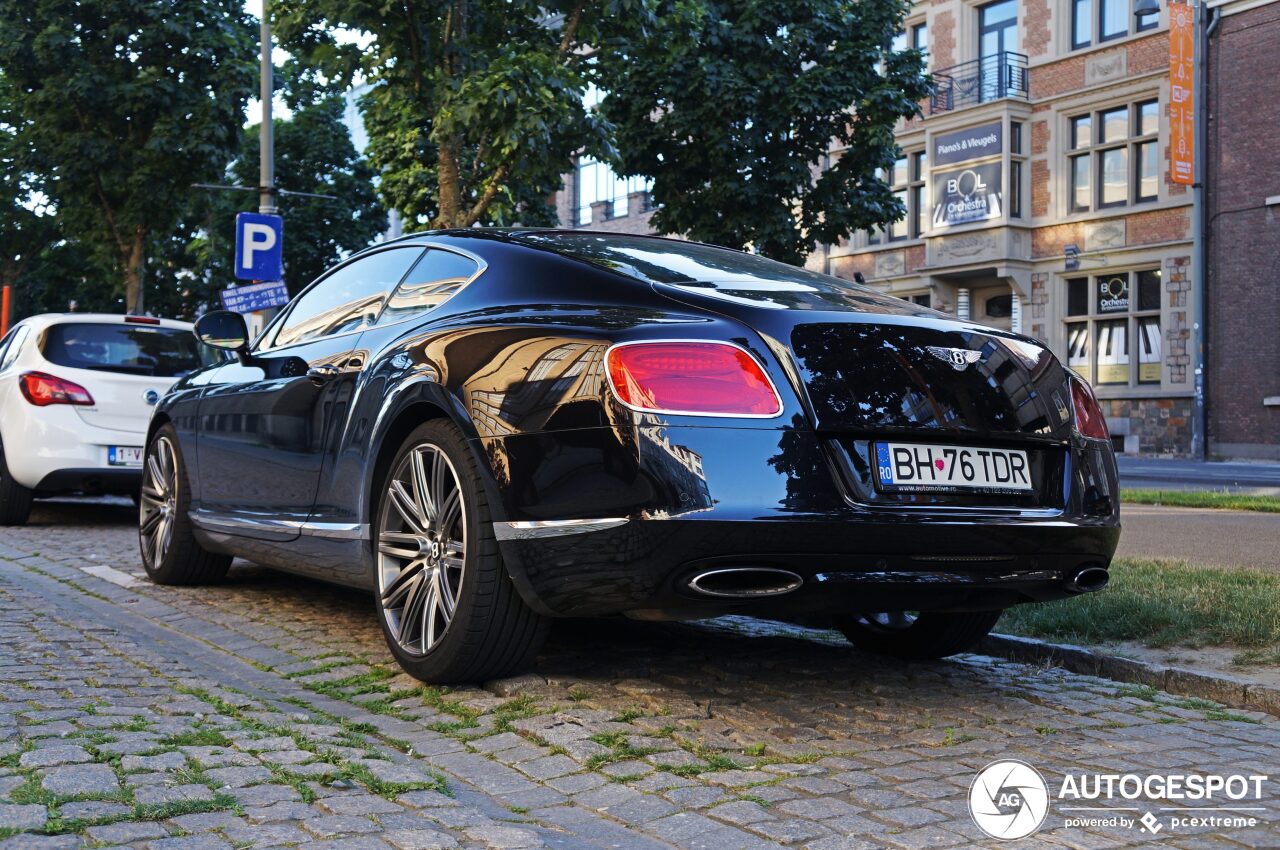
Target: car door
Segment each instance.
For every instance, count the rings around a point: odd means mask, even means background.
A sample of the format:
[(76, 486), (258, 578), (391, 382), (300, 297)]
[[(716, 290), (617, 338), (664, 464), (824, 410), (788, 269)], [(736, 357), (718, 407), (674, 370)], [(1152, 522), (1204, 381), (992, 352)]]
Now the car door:
[[(385, 364), (383, 352), (407, 335), (415, 334), (429, 322), (428, 315), (479, 275), (485, 267), (480, 259), (446, 248), (431, 246), (421, 256), (395, 289), (376, 321), (361, 336), (360, 347), (374, 363), (380, 363), (365, 385), (365, 400), (359, 404), (350, 428), (352, 434), (368, 434), (375, 426), (374, 420), (381, 411), (389, 370), (395, 370), (394, 364)], [(367, 459), (363, 444), (354, 451), (348, 452), (327, 468), (321, 484), (312, 519), (316, 522), (343, 525), (360, 522), (362, 495), (351, 490), (350, 481), (359, 479)], [(421, 370), (420, 374), (432, 374), (426, 370)]]
[(248, 362), (230, 362), (208, 373), (198, 409), (198, 452), (199, 486), (194, 488), (199, 523), (244, 536), (276, 540), (296, 537), (311, 511), (328, 443), (341, 429), (355, 380), (368, 359), (359, 347), (360, 335), (378, 316), (387, 297), (423, 251), (420, 247), (392, 247), (361, 256), (335, 269), (303, 292), (258, 341)]

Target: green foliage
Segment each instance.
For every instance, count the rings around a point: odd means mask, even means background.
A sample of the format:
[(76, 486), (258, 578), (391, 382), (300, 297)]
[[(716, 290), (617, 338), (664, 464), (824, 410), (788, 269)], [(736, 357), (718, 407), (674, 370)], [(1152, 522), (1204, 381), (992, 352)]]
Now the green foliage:
[[(817, 243), (833, 243), (859, 229), (902, 218), (906, 210), (875, 172), (890, 169), (897, 153), (893, 130), (897, 120), (915, 115), (928, 87), (919, 51), (891, 52), (889, 46), (911, 4), (905, 0), (854, 2), (848, 0), (666, 0), (655, 21), (604, 47), (599, 60), (608, 95), (601, 104), (605, 117), (615, 125), (620, 173), (653, 177), (653, 198), (660, 206), (651, 223), (661, 231), (735, 248), (748, 247), (775, 259), (798, 264)], [(824, 171), (818, 172), (832, 146), (847, 150)]]
[[(580, 149), (595, 155), (610, 154), (608, 125), (581, 102), (596, 69), (583, 59), (584, 46), (607, 42), (620, 20), (646, 20), (646, 0), (611, 0), (589, 5), (581, 0), (446, 0), (396, 5), (374, 0), (278, 0), (272, 5), (282, 45), (335, 80), (364, 79), (371, 86), (361, 103), (370, 141), (368, 155), (379, 176), (381, 197), (410, 223), (429, 223), (434, 227), (464, 227), (473, 224), (550, 223), (555, 215), (548, 203), (573, 155)], [(335, 27), (365, 35), (368, 44), (339, 43)]]
[(183, 4), (179, 14), (172, 3), (155, 0), (0, 0), (0, 61), (14, 93), (14, 106), (23, 119), (17, 133), (22, 173), (57, 176), (42, 185), (57, 210), (61, 229), (116, 270), (118, 284), (130, 309), (140, 307), (142, 271), (149, 235), (173, 230), (195, 181), (216, 177), (237, 144), (245, 104), (254, 84), (255, 31), (238, 0), (215, 0)]

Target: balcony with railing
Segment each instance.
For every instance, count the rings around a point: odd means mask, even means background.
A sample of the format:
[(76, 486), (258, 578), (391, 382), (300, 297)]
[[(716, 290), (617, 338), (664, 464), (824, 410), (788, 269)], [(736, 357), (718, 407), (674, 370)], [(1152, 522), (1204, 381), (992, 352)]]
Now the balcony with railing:
[(1027, 58), (1025, 54), (1003, 51), (937, 71), (933, 75), (935, 86), (930, 98), (930, 115), (1008, 98), (1028, 100), (1028, 81)]

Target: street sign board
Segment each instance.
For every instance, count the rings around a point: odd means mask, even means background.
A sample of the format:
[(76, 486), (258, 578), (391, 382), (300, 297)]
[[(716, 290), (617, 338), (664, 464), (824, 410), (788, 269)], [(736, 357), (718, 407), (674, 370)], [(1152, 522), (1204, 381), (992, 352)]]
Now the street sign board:
[(1190, 186), (1195, 182), (1195, 124), (1194, 79), (1195, 11), (1185, 3), (1170, 3), (1170, 10), (1170, 175), (1172, 182)]
[(234, 287), (222, 290), (220, 294), (224, 309), (243, 314), (286, 305), (290, 301), (287, 288), (283, 281), (269, 281), (249, 285)]
[(237, 215), (236, 222), (235, 277), (243, 280), (272, 281), (278, 280), (283, 277), (282, 260), (282, 242), (283, 222), (280, 216), (244, 212)]

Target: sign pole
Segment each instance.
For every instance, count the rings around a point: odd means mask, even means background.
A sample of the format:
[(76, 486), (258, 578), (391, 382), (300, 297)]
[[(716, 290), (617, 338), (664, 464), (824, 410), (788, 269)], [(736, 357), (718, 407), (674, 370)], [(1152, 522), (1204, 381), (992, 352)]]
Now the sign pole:
[(262, 107), (262, 118), (260, 126), (260, 200), (259, 213), (273, 215), (277, 214), (274, 168), (274, 151), (272, 105), (274, 91), (271, 52), (271, 42), (268, 5), (270, 0), (263, 0), (263, 8), (261, 18), (261, 36), (260, 63), (261, 67), (260, 96)]

